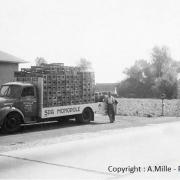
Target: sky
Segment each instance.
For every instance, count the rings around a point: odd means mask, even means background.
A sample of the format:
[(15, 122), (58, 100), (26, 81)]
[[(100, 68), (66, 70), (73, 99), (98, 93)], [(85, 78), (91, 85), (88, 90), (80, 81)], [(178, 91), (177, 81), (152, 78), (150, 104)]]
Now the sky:
[(145, 59), (150, 61), (150, 55), (153, 47), (165, 45), (169, 47), (172, 57), (180, 62), (180, 0), (0, 0), (0, 50), (12, 54), (29, 62), (30, 63), (21, 65), (21, 67), (28, 67), (35, 64), (35, 57), (44, 57), (49, 63), (58, 62), (62, 62), (66, 65), (75, 66), (82, 57), (92, 62), (93, 69), (95, 72), (96, 82), (103, 83), (117, 82), (122, 80), (126, 77), (123, 73), (124, 69), (133, 65), (136, 60), (141, 59)]

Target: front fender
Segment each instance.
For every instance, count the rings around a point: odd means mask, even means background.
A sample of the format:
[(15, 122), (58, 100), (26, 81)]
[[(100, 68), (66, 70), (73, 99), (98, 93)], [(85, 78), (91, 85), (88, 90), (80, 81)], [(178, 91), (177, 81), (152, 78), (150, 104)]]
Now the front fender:
[(0, 127), (3, 123), (4, 119), (7, 115), (8, 114), (11, 112), (15, 112), (19, 113), (22, 117), (24, 120), (24, 116), (22, 112), (18, 109), (14, 107), (4, 107), (0, 109)]

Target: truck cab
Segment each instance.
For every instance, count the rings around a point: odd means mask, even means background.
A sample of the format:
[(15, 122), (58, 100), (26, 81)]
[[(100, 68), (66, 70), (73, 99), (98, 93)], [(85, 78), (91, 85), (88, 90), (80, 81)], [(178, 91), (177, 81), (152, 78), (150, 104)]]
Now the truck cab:
[(38, 105), (37, 107), (38, 101), (38, 95), (36, 87), (32, 84), (31, 83), (13, 82), (8, 82), (10, 83), (3, 84), (0, 89), (0, 125), (2, 129), (8, 132), (12, 132), (16, 131), (20, 128), (20, 124), (23, 123), (31, 122), (32, 121), (37, 117), (38, 113)]

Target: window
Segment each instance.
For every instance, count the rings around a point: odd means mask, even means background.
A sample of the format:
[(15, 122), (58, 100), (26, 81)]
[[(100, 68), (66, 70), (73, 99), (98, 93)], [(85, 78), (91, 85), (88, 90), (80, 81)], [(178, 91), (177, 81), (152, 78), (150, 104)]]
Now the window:
[(22, 97), (30, 96), (34, 96), (35, 95), (34, 92), (34, 87), (25, 87), (22, 92)]
[(9, 86), (2, 86), (0, 94), (2, 95), (0, 96), (7, 96), (9, 91)]
[(9, 97), (16, 98), (20, 96), (20, 93), (19, 93), (21, 89), (21, 87), (16, 85), (3, 85), (1, 88), (0, 92), (0, 96), (7, 97)]

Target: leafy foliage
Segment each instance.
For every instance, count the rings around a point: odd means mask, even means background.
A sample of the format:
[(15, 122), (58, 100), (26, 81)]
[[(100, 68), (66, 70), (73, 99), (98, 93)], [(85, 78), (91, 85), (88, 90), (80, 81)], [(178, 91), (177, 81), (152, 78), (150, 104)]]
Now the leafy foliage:
[(167, 98), (171, 99), (172, 98), (176, 98), (177, 94), (177, 73), (179, 72), (180, 68), (180, 63), (172, 59), (170, 55), (169, 50), (167, 47), (163, 46), (164, 47), (154, 47), (152, 50), (151, 59), (150, 64), (148, 61), (144, 60), (140, 60), (136, 61), (134, 65), (123, 72), (127, 75), (127, 79), (126, 79), (121, 82), (120, 83), (118, 87), (118, 95), (121, 97), (147, 98), (159, 98), (162, 93), (165, 93)]
[(79, 67), (84, 71), (92, 70), (92, 65), (91, 61), (89, 61), (85, 58), (81, 58), (77, 65)]
[(40, 66), (44, 64), (47, 64), (47, 61), (42, 57), (37, 57), (35, 60), (35, 62), (36, 66)]

